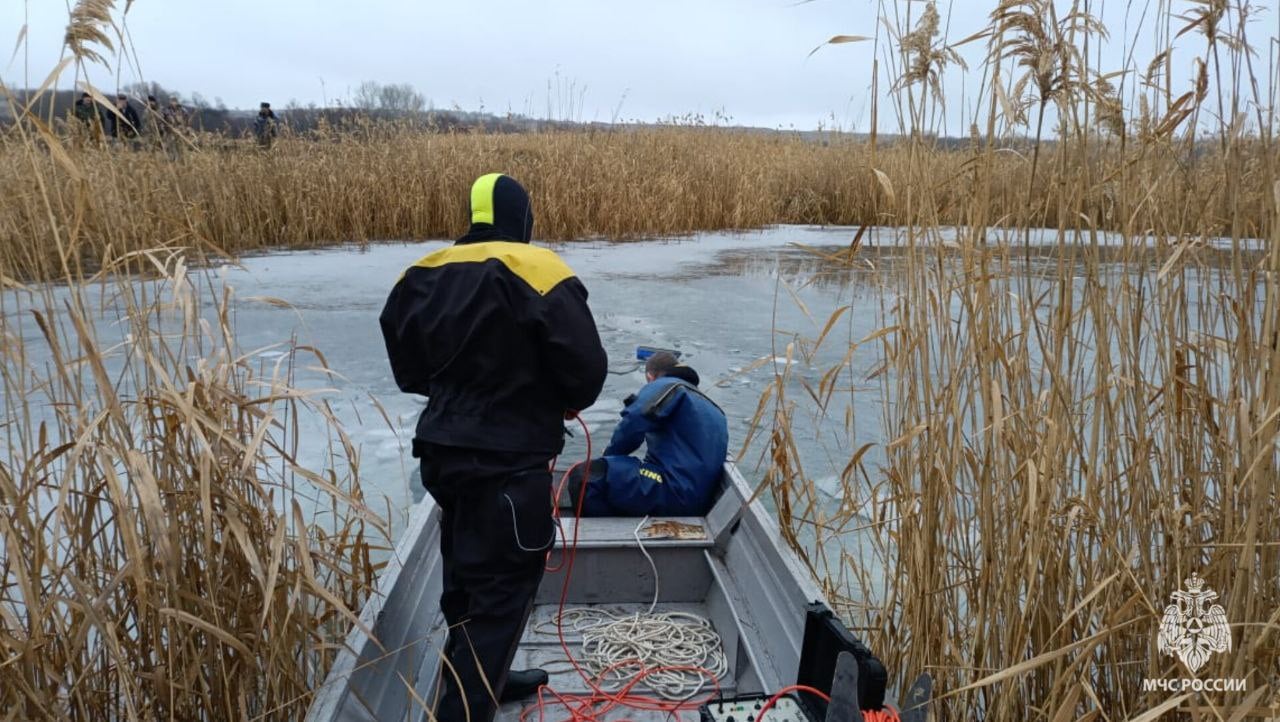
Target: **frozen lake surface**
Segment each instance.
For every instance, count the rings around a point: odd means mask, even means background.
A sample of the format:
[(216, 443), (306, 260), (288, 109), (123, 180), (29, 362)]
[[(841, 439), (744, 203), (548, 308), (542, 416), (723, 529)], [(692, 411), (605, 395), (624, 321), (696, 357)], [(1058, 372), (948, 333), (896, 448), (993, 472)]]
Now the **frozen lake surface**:
[[(752, 232), (699, 234), (678, 240), (624, 243), (576, 243), (553, 246), (583, 280), (613, 371), (598, 402), (582, 414), (592, 433), (596, 455), (605, 447), (624, 398), (645, 382), (634, 355), (638, 344), (678, 349), (703, 378), (703, 387), (729, 415), (730, 453), (743, 452), (741, 468), (750, 481), (760, 480), (761, 441), (743, 450), (763, 392), (784, 365), (787, 345), (797, 338), (815, 339), (834, 310), (849, 305), (819, 354), (810, 359), (794, 355), (787, 396), (798, 403), (791, 430), (807, 476), (837, 504), (838, 476), (855, 449), (874, 443), (863, 464), (873, 475), (883, 459), (882, 404), (878, 383), (864, 380), (880, 363), (877, 344), (866, 344), (852, 357), (825, 418), (815, 418), (804, 383), (816, 388), (826, 370), (840, 363), (850, 344), (886, 325), (882, 313), (895, 297), (894, 262), (905, 235), (901, 228), (870, 229), (861, 243), (880, 249), (850, 268), (832, 266), (805, 249), (846, 249), (857, 233), (853, 228), (789, 226)], [(320, 350), (333, 374), (318, 372), (306, 354), (297, 354), (295, 387), (320, 390), (344, 424), (360, 453), (360, 473), (367, 501), (375, 510), (389, 512), (395, 535), (411, 506), (423, 493), (409, 449), (422, 399), (400, 393), (391, 376), (377, 319), (388, 292), (406, 266), (450, 241), (391, 243), (265, 254), (212, 270), (234, 289), (234, 324), (241, 352), (253, 352), (265, 370), (287, 360), (290, 342)], [(35, 365), (48, 364), (48, 352), (32, 315), (4, 305), (7, 331), (24, 337)], [(323, 465), (327, 441), (319, 417), (297, 419), (303, 441), (299, 460), (315, 469)], [(102, 302), (99, 330), (108, 335), (122, 333), (108, 294), (90, 295)], [(581, 460), (586, 454), (585, 442), (575, 423), (559, 469)], [(1043, 247), (1057, 242), (1054, 231), (1033, 231), (1029, 245)], [(969, 242), (942, 228), (921, 243)], [(1026, 239), (995, 230), (986, 239), (1018, 247)], [(1151, 275), (1155, 270), (1115, 265), (1103, 273)], [(38, 420), (49, 411), (35, 400), (28, 412)], [(1116, 247), (1121, 240), (1112, 235), (1096, 238), (1098, 245)], [(1205, 248), (1230, 248), (1230, 242), (1206, 238)], [(1092, 243), (1088, 235), (1075, 235), (1074, 243)], [(1155, 239), (1136, 239), (1138, 245), (1159, 244)]]
[[(590, 304), (613, 369), (598, 403), (584, 412), (598, 454), (607, 441), (623, 399), (645, 382), (635, 360), (636, 345), (679, 349), (704, 380), (702, 385), (729, 415), (731, 452), (741, 449), (764, 386), (774, 377), (773, 355), (782, 355), (792, 335), (816, 336), (832, 311), (844, 303), (866, 304), (866, 313), (848, 314), (851, 336), (859, 339), (877, 328), (878, 293), (864, 284), (811, 284), (795, 246), (848, 246), (853, 229), (784, 227), (757, 232), (704, 234), (686, 240), (607, 244), (567, 244), (554, 247), (588, 287)], [(448, 243), (444, 241), (281, 253), (249, 258), (225, 271), (237, 295), (235, 323), (242, 350), (272, 347), (259, 354), (267, 361), (285, 352), (279, 344), (295, 335), (298, 343), (319, 348), (340, 378), (302, 375), (301, 386), (332, 386), (331, 401), (361, 451), (361, 473), (366, 493), (375, 509), (390, 508), (396, 517), (422, 494), (408, 446), (423, 399), (400, 393), (391, 377), (377, 320), (389, 289), (404, 269), (418, 258)], [(577, 425), (575, 436), (568, 441), (560, 468), (582, 459), (587, 449)], [(867, 432), (879, 429), (878, 394), (868, 391), (858, 407), (867, 413)], [(832, 440), (807, 434), (803, 451), (838, 460), (837, 449), (821, 445)], [(779, 286), (779, 271), (807, 307), (808, 316), (789, 292)], [(743, 471), (756, 479), (756, 450), (744, 458)], [(840, 439), (841, 452), (875, 439)], [(287, 300), (290, 309), (250, 298), (266, 296)], [(794, 370), (816, 381), (821, 368)], [(371, 400), (380, 403), (394, 423), (389, 426)], [(854, 368), (872, 369), (876, 359), (868, 358)], [(831, 361), (838, 361), (844, 349), (835, 343)]]

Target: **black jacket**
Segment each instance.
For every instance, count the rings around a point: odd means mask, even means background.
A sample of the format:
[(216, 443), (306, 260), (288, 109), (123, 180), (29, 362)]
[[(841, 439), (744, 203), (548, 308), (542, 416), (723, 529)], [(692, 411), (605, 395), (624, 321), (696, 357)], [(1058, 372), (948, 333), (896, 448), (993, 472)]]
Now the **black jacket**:
[[(595, 402), (606, 377), (607, 360), (589, 307), (585, 287), (553, 251), (506, 238), (532, 222), (517, 218), (513, 225), (499, 207), (495, 223), (473, 224), (471, 232), (452, 246), (427, 255), (408, 269), (392, 290), (379, 319), (395, 379), (401, 391), (428, 396), (428, 405), (419, 418), (415, 438), (421, 442), (489, 450), (555, 454), (563, 448), (565, 410), (582, 410)], [(503, 227), (517, 229), (505, 235)]]
[(141, 124), (139, 116), (132, 104), (126, 104), (125, 108), (119, 111), (123, 118), (109, 111), (104, 114), (107, 121), (107, 132), (112, 137), (134, 138), (141, 132)]

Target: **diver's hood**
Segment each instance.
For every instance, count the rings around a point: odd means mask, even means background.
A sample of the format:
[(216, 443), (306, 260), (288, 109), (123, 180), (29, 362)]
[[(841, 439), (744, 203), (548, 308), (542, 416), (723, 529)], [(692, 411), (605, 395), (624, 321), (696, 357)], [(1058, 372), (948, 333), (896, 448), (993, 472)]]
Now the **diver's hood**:
[(481, 177), (473, 185), (470, 198), (472, 220), (469, 232), (457, 242), (466, 243), (501, 240), (527, 243), (531, 241), (534, 218), (529, 195), (517, 181), (505, 174), (493, 173)]
[(664, 371), (664, 376), (680, 379), (697, 387), (700, 382), (700, 378), (696, 371), (691, 367), (683, 365), (677, 365)]

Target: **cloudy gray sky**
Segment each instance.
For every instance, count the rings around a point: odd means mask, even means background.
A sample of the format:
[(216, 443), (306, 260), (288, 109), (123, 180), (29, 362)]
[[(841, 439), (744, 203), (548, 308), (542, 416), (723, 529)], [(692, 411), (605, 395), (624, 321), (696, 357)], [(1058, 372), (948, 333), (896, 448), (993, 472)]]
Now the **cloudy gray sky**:
[[(828, 47), (808, 58), (809, 51), (832, 34), (875, 35), (877, 4), (871, 0), (819, 0), (799, 4), (794, 0), (490, 0), (446, 3), (417, 0), (218, 0), (136, 0), (126, 19), (139, 67), (118, 58), (120, 83), (144, 77), (185, 93), (196, 91), (234, 107), (249, 108), (261, 100), (323, 104), (348, 97), (362, 80), (412, 83), (438, 108), (457, 107), (589, 120), (645, 120), (722, 110), (740, 124), (808, 129), (835, 121), (845, 129), (866, 131), (870, 123), (872, 43)], [(22, 85), (27, 74), (36, 85), (58, 61), (67, 15), (66, 0), (5, 0), (0, 11), (0, 40), (8, 46), (28, 24), (27, 45), (10, 64), (7, 46), (0, 58), (0, 75), (9, 85)], [(982, 78), (980, 64), (985, 45), (979, 41), (962, 49), (974, 70), (947, 75), (948, 129), (966, 129)], [(1147, 0), (1100, 5), (1113, 36), (1103, 61), (1116, 68), (1130, 49), (1124, 28), (1136, 26)], [(981, 28), (995, 0), (954, 0), (940, 5), (947, 36), (956, 41)], [(1266, 0), (1257, 39), (1264, 48), (1278, 21)], [(1189, 35), (1179, 41), (1178, 73), (1204, 41)], [(95, 69), (90, 80), (109, 91), (118, 83), (112, 71)], [(1132, 53), (1142, 69), (1154, 52), (1153, 41), (1145, 38)], [(880, 128), (894, 130), (892, 112), (881, 110)]]

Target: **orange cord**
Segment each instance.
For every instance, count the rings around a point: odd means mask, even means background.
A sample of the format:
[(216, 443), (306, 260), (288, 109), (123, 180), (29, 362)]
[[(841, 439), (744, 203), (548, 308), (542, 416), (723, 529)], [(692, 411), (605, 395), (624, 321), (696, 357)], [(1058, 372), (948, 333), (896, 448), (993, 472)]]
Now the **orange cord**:
[[(564, 569), (565, 573), (556, 619), (557, 635), (566, 657), (591, 691), (585, 694), (560, 693), (546, 685), (538, 690), (538, 701), (522, 710), (520, 717), (521, 722), (527, 722), (532, 712), (537, 709), (539, 722), (544, 722), (548, 706), (561, 706), (569, 713), (566, 722), (599, 722), (605, 714), (620, 707), (641, 711), (657, 711), (673, 715), (680, 711), (691, 711), (719, 695), (719, 681), (709, 669), (695, 667), (662, 667), (646, 668), (640, 660), (623, 661), (609, 667), (594, 678), (583, 669), (571, 652), (565, 636), (562, 622), (578, 545), (579, 524), (586, 495), (585, 487), (591, 478), (587, 472), (575, 511), (575, 525), (572, 541), (565, 540), (563, 526), (559, 524), (562, 543), (568, 542), (567, 551), (558, 565), (551, 567), (549, 550), (547, 571), (554, 572)], [(633, 689), (649, 676), (668, 671), (696, 672), (705, 675), (711, 683), (711, 692), (704, 698), (679, 703), (631, 693)], [(555, 492), (553, 513), (559, 523), (559, 500), (570, 475), (576, 467), (585, 463), (589, 467), (592, 456), (592, 442), (589, 429), (581, 417), (576, 417), (582, 427), (587, 445), (586, 460), (570, 467), (563, 476)], [(616, 692), (609, 692), (599, 688), (600, 680), (613, 671), (630, 666), (638, 667), (635, 676)]]
[[(586, 486), (590, 481), (589, 467), (592, 456), (592, 441), (589, 429), (581, 417), (577, 416), (586, 440), (586, 459), (570, 467), (565, 473), (555, 491), (553, 513), (560, 531), (562, 546), (567, 542), (560, 519), (560, 498), (570, 475), (579, 465), (588, 465), (575, 511), (575, 523), (573, 537), (559, 564), (553, 567), (550, 563), (551, 550), (547, 555), (547, 572), (565, 571), (556, 619), (557, 635), (566, 657), (591, 691), (585, 694), (558, 693), (548, 685), (538, 689), (537, 702), (523, 709), (519, 718), (521, 722), (528, 722), (532, 711), (537, 710), (539, 722), (545, 722), (548, 706), (561, 706), (570, 714), (563, 722), (601, 722), (606, 714), (618, 708), (663, 712), (678, 720), (678, 712), (696, 710), (703, 704), (720, 696), (719, 680), (712, 671), (699, 667), (679, 666), (646, 668), (640, 660), (621, 661), (603, 670), (594, 678), (583, 669), (571, 652), (564, 634), (563, 619), (579, 538), (579, 524), (586, 495)], [(632, 690), (649, 676), (669, 671), (695, 672), (706, 676), (711, 685), (711, 692), (705, 697), (679, 702), (632, 694)], [(631, 666), (638, 668), (633, 678), (614, 693), (600, 689), (599, 683), (605, 676), (618, 669)], [(791, 685), (773, 695), (755, 718), (761, 721), (765, 713), (784, 695), (792, 691), (805, 691), (829, 701), (829, 697), (818, 689), (801, 685)], [(897, 711), (887, 705), (883, 711), (862, 711), (865, 722), (900, 722)]]
[(883, 710), (862, 710), (861, 713), (865, 722), (901, 722), (900, 717), (897, 710), (890, 705), (884, 703)]

